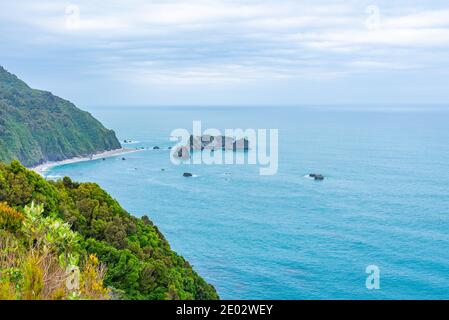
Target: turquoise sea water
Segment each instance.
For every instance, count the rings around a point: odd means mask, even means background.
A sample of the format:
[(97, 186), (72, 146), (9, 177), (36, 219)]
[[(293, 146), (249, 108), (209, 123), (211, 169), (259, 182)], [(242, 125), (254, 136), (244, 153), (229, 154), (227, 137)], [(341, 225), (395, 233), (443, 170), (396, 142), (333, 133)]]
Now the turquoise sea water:
[[(130, 212), (138, 216), (146, 214), (158, 225), (175, 250), (186, 258), (204, 278), (215, 286), (223, 299), (449, 299), (449, 109), (428, 108), (412, 109), (319, 107), (301, 108), (123, 108), (88, 109), (105, 125), (114, 129), (121, 140), (130, 139), (139, 142), (128, 146), (152, 148), (157, 145), (162, 150), (148, 150), (126, 155), (126, 162), (119, 157), (56, 167), (46, 174), (50, 179), (67, 175), (79, 181), (95, 181), (108, 191)], [(260, 176), (257, 166), (248, 165), (214, 166), (174, 166), (169, 160), (170, 132), (176, 128), (192, 129), (192, 120), (201, 120), (204, 128), (279, 128), (279, 172), (273, 176)], [(376, 264), (380, 269), (380, 290), (368, 290), (365, 286), (365, 267)], [(304, 177), (311, 172), (323, 173), (328, 179), (318, 183)], [(196, 178), (183, 178), (185, 170), (196, 174)]]

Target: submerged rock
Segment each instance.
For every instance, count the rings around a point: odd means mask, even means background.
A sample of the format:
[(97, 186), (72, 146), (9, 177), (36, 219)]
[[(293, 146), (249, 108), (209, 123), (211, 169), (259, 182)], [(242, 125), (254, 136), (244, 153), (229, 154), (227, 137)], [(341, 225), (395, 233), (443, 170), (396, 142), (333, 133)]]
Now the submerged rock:
[(192, 177), (193, 175), (191, 173), (185, 172), (183, 175), (183, 177)]

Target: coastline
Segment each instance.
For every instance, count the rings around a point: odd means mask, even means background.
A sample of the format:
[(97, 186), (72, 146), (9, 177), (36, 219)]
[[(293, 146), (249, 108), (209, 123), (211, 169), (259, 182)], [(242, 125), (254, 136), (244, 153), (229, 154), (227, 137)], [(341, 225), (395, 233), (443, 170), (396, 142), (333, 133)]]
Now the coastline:
[(139, 151), (141, 149), (125, 148), (118, 149), (107, 151), (97, 153), (87, 157), (76, 157), (59, 161), (52, 161), (46, 162), (37, 166), (29, 168), (31, 170), (43, 176), (44, 176), (44, 173), (54, 167), (81, 162), (96, 160), (104, 158), (108, 158), (122, 155)]

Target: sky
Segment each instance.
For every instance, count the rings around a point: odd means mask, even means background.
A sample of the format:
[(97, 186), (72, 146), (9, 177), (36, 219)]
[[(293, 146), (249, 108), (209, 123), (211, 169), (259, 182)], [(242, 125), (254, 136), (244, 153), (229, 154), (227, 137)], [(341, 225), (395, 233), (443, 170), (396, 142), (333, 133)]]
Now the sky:
[(410, 105), (449, 104), (449, 4), (447, 0), (330, 1), (272, 0), (168, 0), (154, 1), (132, 0), (81, 0), (77, 1), (21, 0), (14, 1), (0, 0), (0, 64), (35, 88), (48, 90), (81, 106), (159, 106), (168, 105), (205, 106), (345, 104), (364, 105)]

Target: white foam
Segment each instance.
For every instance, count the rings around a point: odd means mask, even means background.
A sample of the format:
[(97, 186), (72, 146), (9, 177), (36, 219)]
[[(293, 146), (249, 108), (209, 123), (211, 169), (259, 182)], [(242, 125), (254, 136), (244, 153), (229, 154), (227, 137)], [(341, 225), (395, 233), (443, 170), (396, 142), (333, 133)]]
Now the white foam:
[(46, 175), (45, 177), (46, 179), (55, 180), (62, 178), (62, 176), (58, 175)]

